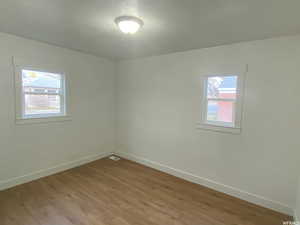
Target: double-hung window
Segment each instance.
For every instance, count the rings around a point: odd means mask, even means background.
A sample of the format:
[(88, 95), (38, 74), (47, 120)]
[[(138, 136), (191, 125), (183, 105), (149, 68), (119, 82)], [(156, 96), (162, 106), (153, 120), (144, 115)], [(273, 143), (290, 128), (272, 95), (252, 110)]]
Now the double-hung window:
[(62, 74), (58, 74), (42, 71), (38, 71), (23, 69), (22, 72), (22, 118), (37, 118), (46, 117), (61, 116), (65, 115), (65, 109), (64, 100), (65, 96), (64, 83), (64, 77)]
[(67, 117), (66, 100), (66, 81), (64, 73), (54, 72), (50, 70), (46, 69), (36, 69), (32, 67), (22, 66), (16, 66), (16, 116), (17, 122), (32, 121), (38, 121), (38, 122), (59, 120)]
[(204, 92), (202, 104), (202, 121), (199, 128), (209, 129), (219, 131), (227, 131), (233, 133), (239, 133), (241, 128), (242, 103), (243, 83), (243, 76), (239, 75), (217, 75), (205, 76), (203, 79), (203, 88)]

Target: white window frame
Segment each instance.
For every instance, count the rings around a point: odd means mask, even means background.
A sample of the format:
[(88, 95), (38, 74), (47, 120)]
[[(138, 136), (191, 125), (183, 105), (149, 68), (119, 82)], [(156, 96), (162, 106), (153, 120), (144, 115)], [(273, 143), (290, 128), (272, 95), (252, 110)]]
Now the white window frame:
[[(201, 109), (201, 121), (198, 125), (198, 128), (208, 130), (237, 134), (241, 133), (242, 117), (243, 100), (244, 92), (245, 73), (239, 72), (241, 73), (220, 73), (216, 74), (206, 75), (202, 77), (202, 85), (203, 91)], [(217, 76), (221, 77), (232, 76), (236, 76), (237, 80), (236, 99), (209, 98), (207, 96), (207, 86), (208, 78)], [(207, 120), (207, 114), (208, 102), (209, 100), (224, 101), (230, 101), (235, 103), (233, 125), (231, 123), (227, 123), (216, 121), (217, 122)]]
[[(15, 98), (16, 124), (36, 123), (53, 122), (62, 121), (66, 121), (71, 119), (69, 114), (68, 109), (69, 108), (67, 103), (68, 97), (67, 78), (66, 73), (56, 69), (50, 66), (43, 65), (39, 63), (34, 63), (26, 62), (26, 60), (22, 60), (13, 58), (14, 69), (15, 85)], [(22, 79), (22, 70), (27, 70), (52, 73), (57, 74), (61, 76), (61, 89), (59, 93), (45, 93), (45, 95), (60, 95), (60, 105), (61, 113), (38, 114), (30, 115), (25, 115), (25, 94), (34, 94), (43, 95), (42, 93), (38, 93), (26, 92), (23, 90)]]

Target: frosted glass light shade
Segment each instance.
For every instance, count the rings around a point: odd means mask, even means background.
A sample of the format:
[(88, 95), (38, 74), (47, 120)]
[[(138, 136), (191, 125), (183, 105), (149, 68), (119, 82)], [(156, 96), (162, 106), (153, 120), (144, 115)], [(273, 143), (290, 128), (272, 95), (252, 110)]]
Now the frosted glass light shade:
[(126, 34), (133, 34), (137, 32), (143, 25), (143, 21), (136, 17), (127, 16), (123, 16), (115, 19), (115, 22), (118, 26), (121, 31)]

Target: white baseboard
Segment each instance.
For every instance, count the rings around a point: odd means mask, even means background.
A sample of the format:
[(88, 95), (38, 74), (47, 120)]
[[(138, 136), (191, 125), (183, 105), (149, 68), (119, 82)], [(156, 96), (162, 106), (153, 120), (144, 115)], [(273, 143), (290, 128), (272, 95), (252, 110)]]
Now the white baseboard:
[(28, 174), (21, 176), (2, 181), (0, 181), (0, 191), (21, 184), (25, 183), (47, 176), (60, 172), (79, 166), (99, 159), (104, 158), (112, 154), (111, 152), (104, 152), (106, 153), (102, 153), (94, 155), (87, 156), (79, 159), (61, 164), (58, 165), (53, 167), (41, 170)]
[(180, 170), (158, 163), (138, 156), (132, 154), (119, 152), (114, 154), (119, 156), (142, 164), (153, 168), (181, 178), (207, 187), (227, 194), (244, 200), (273, 210), (290, 215), (293, 215), (294, 212), (292, 208), (282, 203), (268, 199), (264, 197), (254, 194), (220, 183), (211, 180)]

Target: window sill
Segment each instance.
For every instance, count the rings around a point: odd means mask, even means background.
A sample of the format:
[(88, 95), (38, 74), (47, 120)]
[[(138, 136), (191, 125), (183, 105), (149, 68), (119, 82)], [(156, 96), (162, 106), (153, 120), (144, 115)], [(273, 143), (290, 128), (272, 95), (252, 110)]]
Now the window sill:
[(241, 128), (226, 127), (213, 125), (209, 124), (204, 124), (200, 123), (202, 124), (197, 124), (197, 129), (200, 129), (212, 131), (225, 133), (238, 134), (242, 133), (241, 132)]
[(20, 119), (16, 119), (16, 124), (19, 125), (28, 124), (45, 123), (59, 122), (70, 121), (72, 120), (70, 116), (52, 116), (54, 117), (40, 118), (32, 118)]

